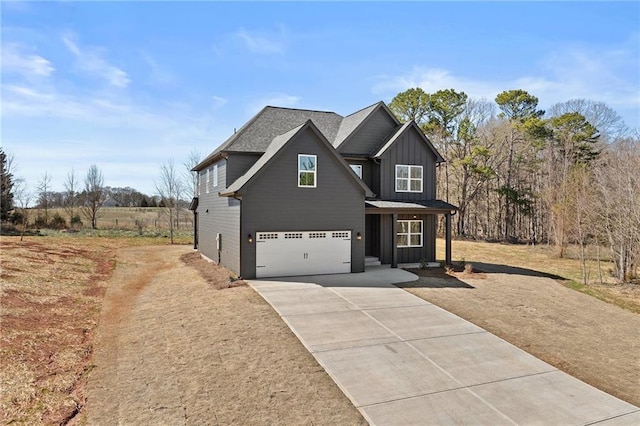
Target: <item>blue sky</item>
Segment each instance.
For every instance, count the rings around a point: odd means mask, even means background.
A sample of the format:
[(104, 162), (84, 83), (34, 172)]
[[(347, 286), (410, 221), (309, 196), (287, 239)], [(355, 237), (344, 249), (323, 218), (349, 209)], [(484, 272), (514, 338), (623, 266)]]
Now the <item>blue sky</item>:
[(180, 165), (193, 149), (207, 155), (265, 105), (330, 110), (345, 115), (381, 100), (388, 102), (399, 92), (418, 85), (428, 92), (450, 88), (466, 92), (470, 97), (492, 99), (503, 90), (523, 89), (538, 97), (542, 108), (576, 97), (608, 103), (633, 128), (640, 128), (640, 2), (444, 2), (329, 2), (315, 3), (233, 2), (1, 2), (2, 99), (1, 138), (5, 151), (14, 155), (19, 168), (17, 173), (33, 187), (46, 171), (53, 179), (53, 190), (59, 190), (72, 167), (83, 178), (91, 163), (100, 166), (107, 186), (130, 186), (152, 195), (160, 164), (171, 158)]

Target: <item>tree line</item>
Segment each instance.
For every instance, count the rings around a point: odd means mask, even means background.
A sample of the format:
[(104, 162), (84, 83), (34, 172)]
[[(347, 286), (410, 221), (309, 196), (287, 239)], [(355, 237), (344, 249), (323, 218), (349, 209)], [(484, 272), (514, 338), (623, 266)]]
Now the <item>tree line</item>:
[[(97, 165), (91, 165), (83, 178), (79, 177), (74, 169), (68, 172), (63, 183), (64, 191), (52, 191), (52, 176), (46, 171), (34, 185), (29, 185), (25, 179), (14, 176), (17, 167), (14, 157), (5, 153), (0, 146), (1, 193), (0, 208), (0, 221), (21, 225), (22, 233), (32, 224), (40, 228), (61, 228), (82, 225), (82, 219), (87, 220), (92, 229), (97, 229), (101, 210), (106, 204), (107, 200), (112, 199), (115, 206), (124, 207), (161, 207), (165, 209), (165, 216), (169, 225), (172, 244), (174, 227), (179, 215), (187, 206), (189, 201), (194, 195), (194, 173), (190, 170), (199, 162), (200, 154), (192, 151), (183, 165), (185, 170), (177, 170), (172, 159), (161, 166), (158, 180), (154, 181), (157, 192), (155, 195), (144, 194), (130, 187), (116, 188), (105, 186), (103, 173)], [(50, 209), (64, 209), (66, 218), (58, 213), (50, 214)], [(38, 209), (38, 216), (31, 218), (32, 207)]]
[(545, 243), (554, 245), (559, 256), (565, 256), (568, 245), (578, 245), (583, 266), (583, 281), (588, 281), (585, 263), (589, 246), (598, 250), (603, 246), (616, 267), (614, 273), (619, 281), (636, 279), (640, 259), (640, 137), (628, 129), (619, 115), (604, 103), (581, 99), (571, 100), (553, 105), (547, 112), (538, 108), (538, 98), (523, 90), (509, 90), (496, 95), (494, 101), (470, 99), (465, 93), (450, 89), (427, 93), (419, 88), (411, 88), (396, 95), (388, 106), (401, 121), (415, 120), (447, 161), (437, 168), (438, 197), (459, 207), (455, 220), (457, 236), (507, 242)]

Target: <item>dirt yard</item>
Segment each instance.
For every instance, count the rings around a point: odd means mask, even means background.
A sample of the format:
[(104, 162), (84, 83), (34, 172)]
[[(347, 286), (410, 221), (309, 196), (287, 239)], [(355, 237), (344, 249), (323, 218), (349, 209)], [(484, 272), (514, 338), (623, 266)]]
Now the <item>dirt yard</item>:
[[(30, 237), (22, 243), (16, 238), (2, 236), (0, 247), (0, 424), (366, 424), (361, 416), (276, 314), (256, 293), (239, 281), (231, 282), (227, 271), (200, 260), (188, 246), (169, 246), (161, 239)], [(447, 277), (442, 270), (416, 271), (426, 276), (406, 289), (481, 326), (571, 374), (629, 402), (640, 405), (640, 316), (566, 287), (525, 265), (529, 260), (546, 268), (556, 265), (540, 253), (517, 247), (511, 250), (519, 259), (509, 259), (504, 247), (469, 245), (455, 244), (454, 257), (457, 261), (456, 246), (468, 249), (465, 257), (485, 272)], [(493, 256), (521, 268), (492, 269), (489, 261), (482, 265), (480, 254)], [(635, 289), (625, 297), (638, 301)]]
[[(229, 283), (229, 273), (187, 253), (193, 252), (187, 247), (144, 247), (121, 250), (118, 255), (117, 267), (107, 293), (93, 360), (94, 367), (89, 380), (86, 416), (87, 424), (261, 424), (366, 424), (363, 418), (272, 309), (252, 289), (240, 282)], [(200, 271), (205, 272), (207, 281), (201, 276)]]
[(475, 273), (454, 272), (454, 276), (446, 274), (443, 269), (423, 270), (410, 270), (422, 277), (418, 281), (400, 285), (408, 291), (478, 325), (560, 369), (594, 386), (628, 402), (640, 406), (640, 315), (568, 288), (541, 273), (526, 269), (477, 263), (474, 264)]

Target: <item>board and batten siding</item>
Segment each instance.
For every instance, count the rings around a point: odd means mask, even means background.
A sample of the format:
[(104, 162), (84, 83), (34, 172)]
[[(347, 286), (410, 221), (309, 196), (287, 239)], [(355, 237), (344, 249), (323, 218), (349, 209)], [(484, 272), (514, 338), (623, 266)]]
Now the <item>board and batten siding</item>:
[(339, 148), (339, 152), (345, 155), (351, 154), (370, 155), (382, 145), (388, 138), (397, 126), (397, 124), (389, 114), (380, 107), (363, 123), (362, 127), (349, 137)]
[[(382, 159), (380, 167), (380, 180), (379, 197), (383, 199), (390, 199), (402, 201), (433, 200), (436, 196), (436, 157), (432, 150), (425, 144), (422, 138), (414, 128), (410, 127), (404, 133), (400, 135), (397, 141), (382, 155)], [(396, 192), (395, 187), (396, 165), (423, 165), (423, 192), (419, 193), (415, 192)]]
[[(256, 248), (255, 237), (257, 232), (350, 230), (352, 234), (351, 249), (351, 272), (364, 272), (365, 233), (364, 224), (364, 191), (329, 150), (312, 129), (308, 128), (285, 145), (272, 161), (241, 190), (242, 204), (241, 248), (242, 252), (242, 278), (254, 278), (256, 274)], [(298, 154), (317, 155), (317, 188), (298, 188)], [(248, 237), (250, 233), (254, 238), (254, 242), (249, 244)], [(357, 233), (361, 233), (363, 240), (356, 240)]]
[[(213, 187), (213, 176), (211, 180), (210, 193), (206, 192), (206, 168), (198, 173), (205, 175), (200, 191), (198, 209), (198, 249), (201, 254), (240, 275), (240, 253), (239, 240), (240, 218), (240, 202), (232, 198), (221, 197), (217, 194), (227, 187), (227, 160), (222, 159), (215, 163), (218, 167), (218, 185)], [(220, 251), (217, 250), (217, 244), (216, 240), (217, 234), (221, 234), (221, 242)], [(213, 164), (207, 168), (213, 170)]]
[[(399, 264), (406, 263), (418, 263), (422, 261), (432, 262), (436, 260), (436, 253), (435, 240), (434, 236), (436, 232), (436, 215), (418, 215), (414, 219), (414, 215), (398, 215), (398, 220), (423, 220), (423, 247), (415, 247), (397, 248), (397, 261)], [(390, 264), (392, 260), (392, 242), (391, 238), (397, 238), (392, 233), (392, 215), (380, 215), (381, 238), (382, 238), (380, 261), (384, 264)]]

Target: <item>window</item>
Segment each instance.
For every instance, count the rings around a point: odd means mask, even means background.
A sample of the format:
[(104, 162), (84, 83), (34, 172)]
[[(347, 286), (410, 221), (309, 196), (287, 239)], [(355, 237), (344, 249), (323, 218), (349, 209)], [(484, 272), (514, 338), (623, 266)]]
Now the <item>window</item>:
[(396, 165), (396, 192), (422, 192), (423, 184), (423, 167), (414, 165)]
[(298, 154), (298, 187), (310, 187), (315, 188), (317, 185), (317, 159), (316, 155)]
[(200, 172), (197, 172), (196, 176), (195, 187), (197, 196), (200, 196), (201, 184), (201, 176)]
[(362, 179), (362, 165), (356, 164), (349, 164), (350, 168), (354, 171), (357, 176)]
[(213, 167), (213, 187), (217, 187), (218, 185), (218, 164), (215, 164)]
[(422, 247), (422, 236), (423, 220), (397, 220), (397, 248), (408, 247)]
[(207, 168), (206, 173), (206, 193), (209, 193), (210, 191), (210, 168)]

